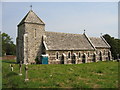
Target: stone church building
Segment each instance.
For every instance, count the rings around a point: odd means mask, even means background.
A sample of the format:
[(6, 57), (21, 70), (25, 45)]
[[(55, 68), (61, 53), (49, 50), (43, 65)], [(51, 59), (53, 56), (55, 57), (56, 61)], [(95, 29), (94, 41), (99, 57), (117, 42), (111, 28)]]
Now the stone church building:
[(88, 37), (86, 33), (80, 34), (63, 33), (57, 32), (51, 32), (45, 31), (45, 24), (31, 9), (18, 25), (18, 32), (16, 41), (17, 43), (17, 63), (20, 63), (21, 60), (24, 64), (28, 63), (29, 64), (36, 63), (36, 59), (40, 64), (76, 64), (93, 62), (109, 60), (111, 60), (111, 55), (110, 46), (102, 36), (100, 37)]

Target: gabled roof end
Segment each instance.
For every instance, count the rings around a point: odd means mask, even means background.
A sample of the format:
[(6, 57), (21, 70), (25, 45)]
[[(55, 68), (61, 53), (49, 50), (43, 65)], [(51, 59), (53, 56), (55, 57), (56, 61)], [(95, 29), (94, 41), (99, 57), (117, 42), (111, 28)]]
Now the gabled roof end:
[(34, 10), (30, 10), (22, 20), (18, 25), (18, 26), (24, 23), (28, 23), (37, 24), (41, 24), (45, 25), (45, 23), (32, 11)]

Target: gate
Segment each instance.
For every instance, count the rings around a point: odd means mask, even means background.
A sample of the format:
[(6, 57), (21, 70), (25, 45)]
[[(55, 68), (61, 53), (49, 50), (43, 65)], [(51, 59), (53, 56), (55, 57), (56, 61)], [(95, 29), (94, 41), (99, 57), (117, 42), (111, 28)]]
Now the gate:
[(48, 64), (48, 56), (46, 55), (42, 55), (42, 64)]

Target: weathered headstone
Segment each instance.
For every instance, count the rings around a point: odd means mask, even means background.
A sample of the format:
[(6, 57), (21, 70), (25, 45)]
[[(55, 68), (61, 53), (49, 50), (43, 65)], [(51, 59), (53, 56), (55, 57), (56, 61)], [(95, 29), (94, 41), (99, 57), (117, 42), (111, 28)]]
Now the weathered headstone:
[(10, 64), (11, 71), (13, 71), (13, 66), (14, 65)]
[(22, 75), (21, 71), (22, 69), (22, 61), (20, 61), (19, 68), (19, 75)]
[(28, 65), (26, 63), (25, 68), (25, 81), (26, 81), (30, 80), (28, 78)]

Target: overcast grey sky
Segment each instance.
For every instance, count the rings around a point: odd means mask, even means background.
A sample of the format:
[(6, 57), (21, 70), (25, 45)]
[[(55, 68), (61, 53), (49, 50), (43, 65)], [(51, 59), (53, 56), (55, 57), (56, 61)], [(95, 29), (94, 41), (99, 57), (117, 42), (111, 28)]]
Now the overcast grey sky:
[(33, 11), (45, 22), (46, 26), (46, 31), (60, 32), (71, 33), (77, 33), (82, 34), (84, 30), (85, 29), (88, 36), (97, 37), (101, 36), (100, 35), (100, 33), (106, 34), (106, 33), (116, 38), (118, 37), (118, 3), (116, 2), (55, 2), (32, 2), (33, 3), (26, 2), (20, 3), (22, 2), (5, 2), (2, 5), (3, 14), (2, 12), (3, 25), (2, 23), (3, 28), (2, 31), (8, 34), (12, 37), (14, 42), (15, 42), (17, 35), (17, 26), (18, 24), (28, 12), (30, 9), (30, 4), (34, 5), (33, 6)]

